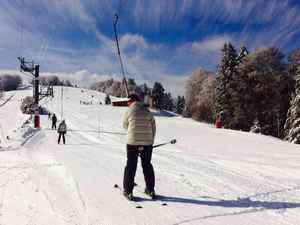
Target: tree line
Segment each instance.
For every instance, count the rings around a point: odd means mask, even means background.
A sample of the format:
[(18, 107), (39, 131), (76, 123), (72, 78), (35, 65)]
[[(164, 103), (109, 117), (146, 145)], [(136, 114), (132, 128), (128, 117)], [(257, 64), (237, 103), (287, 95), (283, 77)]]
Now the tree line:
[[(17, 90), (23, 83), (23, 81), (20, 75), (8, 74), (4, 74), (0, 76), (0, 92), (4, 91), (8, 91)], [(58, 76), (52, 75), (54, 76), (40, 76), (40, 85), (49, 86), (47, 85), (58, 86), (68, 86), (72, 87), (74, 85), (68, 80), (60, 80)], [(32, 79), (31, 84), (33, 84), (33, 80)]]
[(15, 75), (5, 74), (0, 76), (0, 92), (6, 91), (10, 91), (15, 90), (22, 84), (22, 80), (20, 76), (19, 75)]
[[(141, 85), (137, 84), (133, 78), (129, 78), (127, 81), (128, 89), (129, 93), (137, 93), (141, 97), (142, 101), (147, 102), (147, 98), (151, 97), (153, 103), (153, 107), (162, 110), (166, 110), (178, 113), (178, 114), (182, 114), (184, 110), (185, 104), (185, 96), (177, 96), (176, 100), (172, 96), (170, 92), (166, 92), (164, 86), (159, 82), (155, 82), (153, 86), (154, 87), (150, 87), (145, 83)], [(108, 95), (119, 97), (126, 97), (126, 92), (124, 86), (121, 81), (116, 80), (112, 78), (107, 80), (98, 82), (90, 86), (90, 88), (97, 91), (105, 93)]]
[[(64, 86), (73, 87), (73, 84), (68, 80), (61, 80), (58, 76), (54, 75), (49, 75), (51, 76), (40, 76), (40, 85), (49, 86), (49, 85), (52, 86)], [(32, 83), (33, 85), (33, 80)]]

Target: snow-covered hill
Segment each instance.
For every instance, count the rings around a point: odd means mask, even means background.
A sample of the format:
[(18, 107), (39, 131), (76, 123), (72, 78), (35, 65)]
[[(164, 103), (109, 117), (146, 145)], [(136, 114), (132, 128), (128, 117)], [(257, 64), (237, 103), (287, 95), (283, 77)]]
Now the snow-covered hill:
[[(153, 156), (153, 163), (156, 174), (156, 191), (168, 205), (163, 207), (159, 202), (149, 201), (142, 193), (144, 186), (142, 171), (139, 165), (136, 177), (137, 186), (134, 193), (138, 197), (143, 208), (138, 209), (121, 195), (118, 189), (112, 187), (116, 183), (122, 186), (123, 171), (126, 159), (125, 151), (126, 133), (121, 126), (122, 116), (127, 108), (100, 105), (106, 95), (94, 91), (75, 88), (64, 88), (63, 97), (63, 104), (61, 104), (61, 87), (55, 89), (55, 96), (53, 100), (43, 100), (41, 104), (56, 113), (59, 119), (65, 118), (69, 129), (66, 139), (66, 145), (57, 145), (57, 133), (50, 129), (50, 122), (47, 115), (41, 117), (41, 130), (36, 130), (23, 123), (29, 118), (19, 111), (21, 99), (32, 94), (32, 89), (6, 93), (5, 98), (11, 97), (8, 102), (0, 107), (0, 169), (0, 225), (7, 225), (180, 225), (238, 225), (242, 224), (261, 225), (300, 224), (300, 146), (287, 143), (271, 137), (222, 129), (216, 129), (210, 125), (199, 123), (185, 118), (154, 112), (157, 123), (157, 144), (176, 138), (178, 142), (174, 145), (168, 145), (155, 149)], [(94, 103), (92, 104), (80, 104), (80, 100)]]

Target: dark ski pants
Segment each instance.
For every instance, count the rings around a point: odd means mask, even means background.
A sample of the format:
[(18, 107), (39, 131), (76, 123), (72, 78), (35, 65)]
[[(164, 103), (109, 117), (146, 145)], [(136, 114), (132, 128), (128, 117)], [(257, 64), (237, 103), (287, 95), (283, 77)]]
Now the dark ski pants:
[[(131, 145), (127, 145), (127, 161), (124, 173), (123, 186), (125, 192), (130, 193), (133, 191), (134, 185), (134, 180), (137, 167), (138, 159), (138, 157), (140, 154), (143, 171), (146, 187), (149, 191), (154, 191), (155, 181), (154, 169), (151, 163), (152, 153), (152, 149), (153, 151), (152, 145), (142, 146)], [(138, 149), (143, 148), (143, 151)]]
[(59, 144), (62, 136), (63, 142), (64, 145), (65, 143), (65, 132), (59, 132), (58, 143)]
[(55, 129), (56, 131), (57, 127), (56, 129), (56, 123), (52, 123), (52, 130)]

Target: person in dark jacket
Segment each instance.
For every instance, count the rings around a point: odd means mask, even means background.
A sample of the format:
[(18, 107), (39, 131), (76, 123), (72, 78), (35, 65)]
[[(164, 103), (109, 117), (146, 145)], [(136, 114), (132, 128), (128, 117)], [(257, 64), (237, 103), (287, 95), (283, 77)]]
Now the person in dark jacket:
[(60, 140), (62, 136), (63, 142), (64, 145), (65, 143), (65, 135), (67, 132), (67, 127), (65, 121), (66, 120), (62, 120), (62, 122), (60, 123), (57, 131), (59, 135), (58, 140), (58, 144), (60, 144)]
[(53, 114), (52, 117), (52, 130), (55, 129), (56, 131), (57, 127), (56, 129), (57, 118), (55, 114)]
[(145, 182), (146, 184), (145, 193), (154, 199), (155, 197), (155, 190), (154, 192), (155, 180), (154, 170), (151, 163), (153, 144), (156, 131), (155, 119), (150, 111), (145, 107), (136, 94), (132, 94), (127, 97), (129, 98), (128, 102), (129, 108), (126, 112), (124, 116), (123, 123), (123, 128), (127, 130), (127, 161), (124, 173), (123, 186), (123, 192), (124, 196), (130, 200), (133, 200), (133, 196), (134, 180), (137, 167), (138, 157), (139, 155), (141, 158), (141, 162), (143, 170)]

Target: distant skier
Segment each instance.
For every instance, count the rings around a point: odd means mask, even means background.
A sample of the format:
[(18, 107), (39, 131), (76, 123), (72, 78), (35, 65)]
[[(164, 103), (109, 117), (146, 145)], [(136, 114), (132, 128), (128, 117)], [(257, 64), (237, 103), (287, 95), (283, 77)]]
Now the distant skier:
[(51, 114), (52, 113), (48, 112), (48, 120), (52, 119), (51, 118)]
[(62, 120), (62, 122), (60, 123), (57, 131), (59, 135), (58, 140), (58, 144), (60, 144), (60, 140), (62, 136), (63, 142), (64, 145), (65, 143), (65, 135), (67, 132), (67, 127), (65, 121), (66, 120)]
[(53, 114), (52, 117), (52, 130), (55, 129), (56, 131), (57, 127), (56, 129), (57, 118), (55, 114)]
[(126, 112), (124, 116), (123, 123), (123, 127), (128, 130), (127, 134), (128, 138), (127, 143), (127, 161), (124, 173), (123, 184), (123, 192), (124, 196), (130, 200), (133, 200), (133, 196), (134, 180), (137, 167), (138, 157), (140, 154), (141, 159), (145, 182), (146, 184), (145, 193), (155, 199), (155, 193), (154, 189), (155, 183), (155, 179), (154, 170), (151, 161), (153, 146), (154, 139), (156, 131), (156, 127), (155, 120), (151, 112), (144, 106), (137, 94), (132, 94), (127, 97), (129, 98), (128, 103), (129, 108)]

